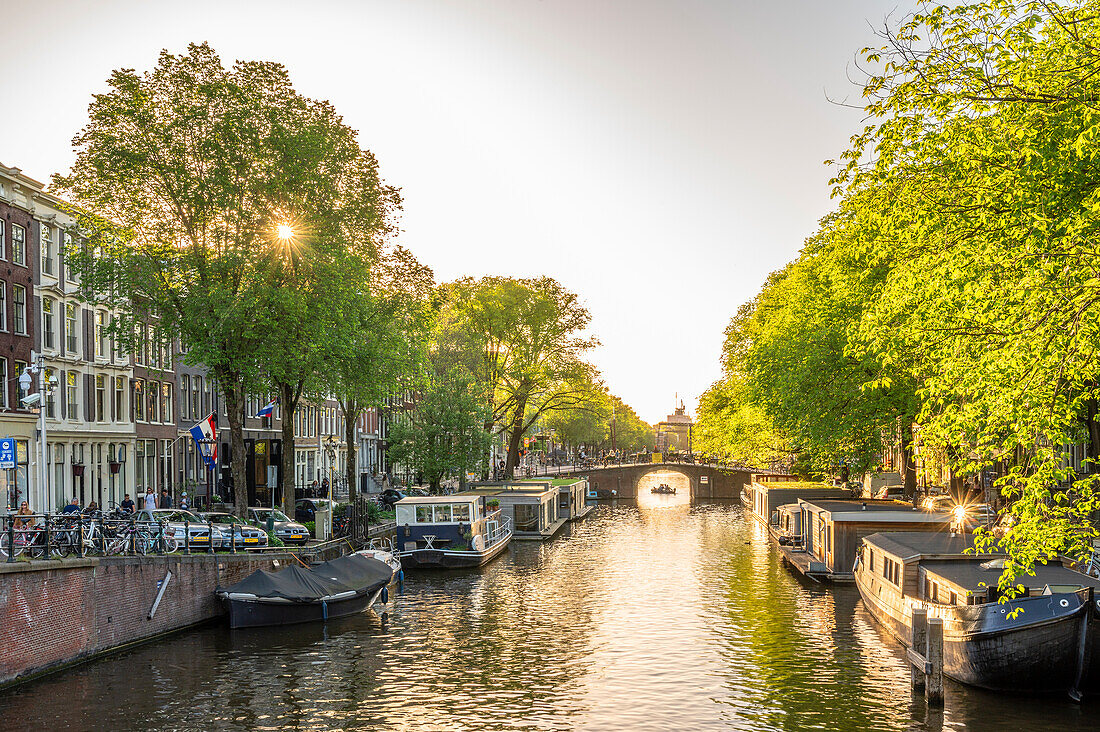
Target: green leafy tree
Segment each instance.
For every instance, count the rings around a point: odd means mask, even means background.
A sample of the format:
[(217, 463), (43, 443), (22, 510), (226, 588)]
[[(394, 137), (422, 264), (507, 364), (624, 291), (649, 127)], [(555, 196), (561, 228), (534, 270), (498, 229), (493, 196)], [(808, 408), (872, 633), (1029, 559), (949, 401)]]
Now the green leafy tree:
[(598, 379), (593, 367), (581, 359), (597, 342), (595, 338), (581, 336), (591, 318), (576, 296), (551, 278), (523, 279), (488, 277), (479, 280), (463, 279), (443, 287), (445, 302), (441, 315), (438, 348), (440, 358), (465, 364), (481, 385), (486, 405), (486, 426), (508, 434), (507, 476), (511, 477), (518, 462), (523, 437), (536, 422), (554, 412), (585, 405), (590, 397), (589, 385)]
[(449, 478), (464, 479), (468, 472), (478, 472), (484, 469), (491, 434), (485, 428), (485, 405), (473, 376), (460, 367), (453, 366), (446, 371), (429, 377), (418, 394), (413, 407), (399, 416), (391, 423), (389, 455), (392, 459), (408, 466), (427, 480), (433, 491), (438, 492), (442, 481)]
[[(395, 190), (381, 183), (373, 156), (359, 148), (354, 136), (327, 103), (306, 99), (294, 91), (284, 67), (271, 62), (239, 62), (227, 70), (209, 45), (191, 45), (183, 56), (162, 52), (156, 67), (143, 74), (124, 68), (111, 74), (107, 91), (92, 98), (87, 125), (75, 137), (76, 160), (69, 175), (55, 178), (56, 189), (74, 201), (80, 232), (89, 245), (66, 253), (90, 297), (106, 293), (123, 312), (113, 328), (131, 348), (135, 323), (152, 315), (165, 333), (179, 335), (188, 363), (207, 365), (224, 396), (230, 427), (231, 456), (236, 510), (243, 515), (247, 505), (243, 420), (246, 393), (262, 387), (262, 367), (272, 359), (266, 309), (272, 306), (272, 287), (285, 292), (285, 253), (277, 229), (286, 222), (310, 233), (304, 256), (341, 247), (369, 248), (390, 230), (400, 199)], [(274, 313), (271, 320), (286, 323), (285, 313)]]

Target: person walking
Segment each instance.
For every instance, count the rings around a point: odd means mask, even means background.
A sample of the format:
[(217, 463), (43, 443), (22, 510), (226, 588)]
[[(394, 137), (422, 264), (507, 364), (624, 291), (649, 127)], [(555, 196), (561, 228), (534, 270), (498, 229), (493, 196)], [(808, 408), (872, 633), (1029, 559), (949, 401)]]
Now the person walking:
[(144, 501), (144, 508), (149, 511), (153, 511), (158, 508), (157, 500), (152, 487), (147, 488), (147, 489)]
[(162, 489), (160, 501), (160, 508), (164, 509), (168, 509), (172, 508), (172, 500), (168, 493), (167, 489)]

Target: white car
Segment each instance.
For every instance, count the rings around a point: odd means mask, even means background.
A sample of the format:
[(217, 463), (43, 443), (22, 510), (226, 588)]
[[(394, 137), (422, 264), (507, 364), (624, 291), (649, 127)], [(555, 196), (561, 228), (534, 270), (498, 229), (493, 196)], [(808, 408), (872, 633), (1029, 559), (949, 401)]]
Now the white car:
[[(148, 524), (155, 536), (159, 530), (157, 526), (163, 524), (165, 528), (165, 536), (174, 540), (179, 550), (189, 546), (193, 550), (210, 546), (210, 526), (202, 519), (188, 511), (180, 509), (156, 509), (152, 511), (145, 509), (135, 515), (135, 522)], [(228, 540), (228, 534), (215, 524), (213, 530), (215, 547)]]

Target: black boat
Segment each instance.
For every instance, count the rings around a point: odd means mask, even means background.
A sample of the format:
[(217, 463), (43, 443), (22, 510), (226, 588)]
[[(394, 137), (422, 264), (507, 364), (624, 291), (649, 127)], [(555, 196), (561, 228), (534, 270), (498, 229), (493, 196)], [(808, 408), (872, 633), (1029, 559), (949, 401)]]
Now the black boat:
[(295, 565), (276, 572), (258, 570), (237, 584), (217, 590), (217, 595), (228, 607), (230, 628), (256, 627), (328, 620), (361, 612), (375, 603), (396, 574), (394, 565), (374, 556), (352, 554), (306, 568)]
[(929, 617), (944, 620), (944, 674), (962, 683), (998, 691), (1064, 692), (1075, 698), (1100, 692), (1100, 610), (1095, 597), (1100, 581), (1057, 563), (1033, 566), (1034, 576), (1018, 576), (1016, 581), (1026, 589), (1019, 596), (1001, 602), (996, 589), (1004, 564), (1004, 554), (973, 555), (973, 537), (962, 534), (900, 532), (874, 534), (863, 539), (856, 562), (855, 579), (867, 611), (905, 646), (909, 643), (913, 608), (926, 608)]

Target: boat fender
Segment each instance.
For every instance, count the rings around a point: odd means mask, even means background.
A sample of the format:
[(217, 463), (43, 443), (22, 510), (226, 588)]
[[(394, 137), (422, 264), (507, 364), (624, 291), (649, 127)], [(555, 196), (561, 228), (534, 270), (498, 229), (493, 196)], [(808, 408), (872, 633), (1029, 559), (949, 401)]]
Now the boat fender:
[(388, 587), (383, 587), (381, 591), (381, 601), (384, 605), (388, 603), (389, 596), (388, 591)]
[(398, 578), (398, 589), (400, 594), (403, 594), (403, 590), (404, 574), (403, 569), (398, 571), (397, 580)]
[(322, 612), (323, 620), (327, 621), (328, 617), (328, 610), (326, 601), (322, 600)]

